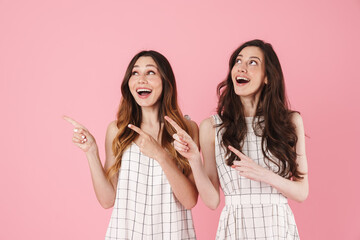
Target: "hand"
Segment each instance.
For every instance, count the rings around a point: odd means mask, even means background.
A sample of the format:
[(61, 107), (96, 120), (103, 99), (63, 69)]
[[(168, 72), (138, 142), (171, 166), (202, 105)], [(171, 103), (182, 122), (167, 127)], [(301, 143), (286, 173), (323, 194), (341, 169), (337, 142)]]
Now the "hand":
[(129, 124), (128, 127), (139, 134), (139, 147), (141, 152), (147, 156), (154, 159), (159, 162), (163, 159), (165, 154), (167, 154), (167, 153), (157, 141), (151, 136), (147, 133), (142, 130), (138, 127), (131, 124)]
[(231, 167), (238, 171), (240, 175), (252, 180), (260, 182), (267, 182), (267, 179), (268, 175), (272, 173), (270, 170), (266, 169), (255, 162), (250, 158), (242, 153), (238, 150), (231, 146), (229, 146), (228, 149), (238, 156), (240, 160), (238, 161), (234, 161), (232, 166)]
[(173, 135), (174, 141), (174, 147), (182, 156), (186, 158), (190, 161), (192, 160), (200, 157), (199, 149), (197, 145), (193, 140), (188, 134), (188, 133), (181, 128), (176, 122), (167, 116), (165, 116), (165, 120), (169, 122), (174, 128), (176, 130), (176, 134)]
[(74, 127), (73, 131), (74, 131), (72, 140), (75, 145), (85, 152), (99, 151), (98, 150), (97, 145), (95, 139), (85, 127), (70, 117), (64, 116), (63, 119), (67, 121), (73, 125)]

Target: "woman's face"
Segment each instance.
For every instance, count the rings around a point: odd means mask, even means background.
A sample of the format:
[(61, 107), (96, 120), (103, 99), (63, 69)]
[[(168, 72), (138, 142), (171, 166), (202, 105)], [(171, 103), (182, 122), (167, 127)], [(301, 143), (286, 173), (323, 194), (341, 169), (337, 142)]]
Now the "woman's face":
[(248, 97), (252, 98), (260, 94), (264, 84), (267, 84), (267, 78), (265, 75), (265, 68), (264, 55), (261, 49), (257, 47), (253, 46), (249, 46), (242, 49), (238, 55), (236, 59), (235, 63), (231, 71), (231, 74), (235, 93), (242, 98)]
[(141, 107), (152, 107), (158, 104), (158, 101), (161, 95), (162, 91), (162, 81), (158, 67), (152, 57), (145, 56), (139, 58), (136, 62), (132, 70), (132, 74), (129, 80), (128, 85), (131, 93), (137, 103)]

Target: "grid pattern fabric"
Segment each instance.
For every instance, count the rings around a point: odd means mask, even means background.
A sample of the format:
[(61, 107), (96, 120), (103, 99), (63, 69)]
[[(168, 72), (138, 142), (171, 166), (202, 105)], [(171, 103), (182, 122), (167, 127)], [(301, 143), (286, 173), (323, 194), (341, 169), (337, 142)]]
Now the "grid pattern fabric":
[(170, 185), (161, 167), (157, 161), (142, 154), (138, 146), (133, 142), (124, 153), (122, 159), (121, 167), (119, 173), (117, 188), (116, 198), (113, 210), (106, 234), (105, 240), (125, 239), (130, 240), (146, 239), (167, 240), (173, 240), (196, 239), (192, 218), (191, 211), (184, 208), (174, 195)]
[[(221, 144), (222, 136), (222, 130), (216, 126), (215, 135), (215, 147), (216, 163), (220, 184), (225, 196), (225, 205), (220, 216), (216, 239), (222, 240), (227, 239), (262, 239), (266, 240), (273, 239), (299, 239), (298, 232), (293, 214), (289, 206), (286, 198), (274, 188), (268, 184), (251, 180), (239, 175), (237, 171), (226, 164), (225, 157), (226, 152), (224, 148)], [(270, 162), (266, 166), (261, 147), (261, 138), (255, 135), (252, 125), (253, 117), (246, 117), (247, 133), (244, 142), (242, 152), (253, 160), (258, 164), (273, 171), (277, 170), (277, 166)], [(221, 119), (218, 115), (214, 115), (215, 125), (221, 123)]]

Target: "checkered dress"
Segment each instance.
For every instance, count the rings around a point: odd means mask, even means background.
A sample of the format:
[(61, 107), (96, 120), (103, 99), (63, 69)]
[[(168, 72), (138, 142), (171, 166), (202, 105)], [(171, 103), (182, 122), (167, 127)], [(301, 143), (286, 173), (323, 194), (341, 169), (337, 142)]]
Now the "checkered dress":
[(138, 146), (133, 142), (124, 153), (122, 158), (117, 187), (116, 199), (108, 228), (106, 234), (105, 240), (126, 239), (141, 240), (139, 239), (173, 240), (196, 239), (192, 218), (191, 211), (184, 208), (174, 195), (170, 185), (161, 167), (157, 161), (142, 154)]
[[(225, 158), (225, 150), (220, 144), (222, 136), (222, 132), (216, 126), (215, 143), (215, 152), (217, 169), (221, 187), (225, 195), (225, 205), (222, 211), (219, 222), (216, 238), (220, 240), (227, 239), (277, 239), (299, 239), (298, 233), (294, 217), (285, 197), (274, 188), (265, 183), (254, 181), (246, 178), (239, 175), (237, 171), (226, 165)], [(261, 137), (256, 136), (252, 127), (252, 117), (246, 118), (247, 129), (247, 133), (242, 151), (257, 163), (262, 166), (269, 169), (265, 164), (261, 148)], [(217, 115), (213, 116), (216, 124), (221, 123), (221, 118)], [(270, 163), (270, 169), (273, 170), (277, 169), (276, 165)]]

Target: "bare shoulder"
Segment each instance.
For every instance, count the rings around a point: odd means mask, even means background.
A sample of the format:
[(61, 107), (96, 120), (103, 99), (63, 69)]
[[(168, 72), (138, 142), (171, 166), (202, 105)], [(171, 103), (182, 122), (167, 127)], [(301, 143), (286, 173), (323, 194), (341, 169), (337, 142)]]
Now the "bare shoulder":
[(190, 119), (186, 119), (185, 117), (185, 121), (191, 130), (192, 132), (197, 131), (198, 131), (199, 128), (198, 127), (197, 123), (194, 121)]
[(291, 118), (294, 125), (297, 129), (302, 129), (303, 127), (303, 121), (301, 116), (298, 112), (294, 112), (291, 114)]
[[(107, 129), (105, 141), (106, 158), (104, 167), (106, 171), (112, 166), (115, 164), (116, 160), (114, 155), (112, 145), (113, 147), (113, 142), (117, 134), (118, 130), (117, 125), (117, 121), (115, 120), (111, 122), (110, 122)], [(117, 183), (115, 174), (112, 180), (112, 184), (116, 187)]]
[(110, 122), (107, 129), (107, 134), (106, 132), (107, 137), (112, 138), (112, 139), (115, 138), (116, 135), (118, 131), (117, 122), (115, 119), (114, 121)]
[(203, 120), (200, 125), (200, 132), (199, 130), (200, 140), (201, 144), (206, 145), (211, 144), (209, 145), (213, 145), (215, 141), (215, 130), (214, 132), (215, 127), (215, 123), (213, 117), (210, 117)]
[(197, 139), (199, 130), (197, 123), (194, 121), (188, 118), (184, 117), (184, 120), (189, 129), (191, 137), (193, 138), (196, 137)]
[(201, 122), (200, 127), (200, 132), (205, 131), (210, 131), (214, 129), (215, 127), (215, 123), (213, 117), (210, 117), (205, 119)]

